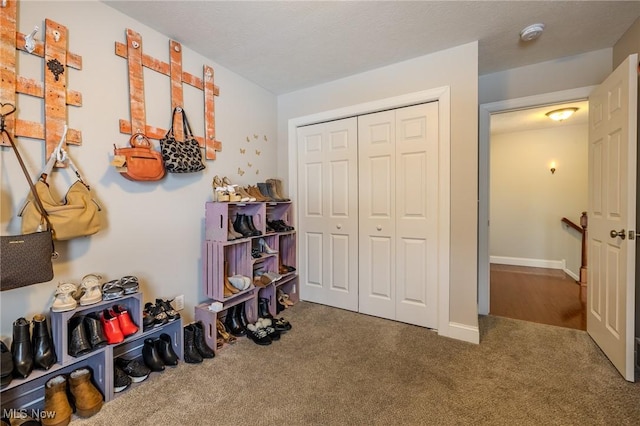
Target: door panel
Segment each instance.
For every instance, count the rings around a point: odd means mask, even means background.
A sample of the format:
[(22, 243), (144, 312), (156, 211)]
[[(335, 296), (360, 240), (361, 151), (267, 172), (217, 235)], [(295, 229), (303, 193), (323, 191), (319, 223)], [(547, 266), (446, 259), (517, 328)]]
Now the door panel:
[[(627, 380), (634, 381), (633, 354), (635, 294), (636, 167), (637, 123), (637, 71), (638, 55), (631, 55), (599, 86), (595, 89), (589, 98), (590, 119), (589, 126), (589, 219), (588, 250), (589, 262), (587, 331), (615, 366)], [(622, 233), (626, 238), (615, 235), (610, 235), (611, 231)]]
[(357, 267), (357, 237), (358, 233), (357, 212), (357, 149), (356, 118), (350, 118), (298, 128), (299, 151), (298, 156), (298, 192), (301, 209), (298, 226), (300, 237), (306, 242), (301, 247), (300, 255), (306, 270), (299, 271), (301, 284), (301, 299), (351, 310), (357, 310)]
[(395, 111), (390, 111), (379, 112), (358, 117), (359, 173), (360, 198), (359, 203), (359, 223), (360, 227), (359, 244), (360, 257), (359, 270), (359, 312), (395, 320), (396, 305), (395, 226), (395, 205), (396, 200), (395, 187), (396, 174), (395, 153)]
[(398, 268), (396, 272), (396, 320), (437, 329), (438, 283), (438, 253), (437, 249), (438, 233), (438, 161), (439, 148), (438, 103), (434, 102), (396, 110), (396, 154), (398, 171), (395, 185), (396, 201), (395, 221), (396, 261)]

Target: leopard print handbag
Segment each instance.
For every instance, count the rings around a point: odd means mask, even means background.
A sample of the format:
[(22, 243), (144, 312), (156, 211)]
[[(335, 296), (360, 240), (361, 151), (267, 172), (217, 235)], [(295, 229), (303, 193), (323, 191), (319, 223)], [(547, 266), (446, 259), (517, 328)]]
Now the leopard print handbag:
[[(202, 171), (205, 167), (202, 157), (200, 145), (193, 135), (190, 128), (185, 111), (182, 107), (177, 107), (173, 110), (171, 127), (163, 139), (160, 140), (160, 144), (162, 156), (166, 171), (169, 173), (189, 173)], [(175, 114), (182, 114), (184, 135), (184, 141), (179, 141), (175, 138), (174, 131)]]

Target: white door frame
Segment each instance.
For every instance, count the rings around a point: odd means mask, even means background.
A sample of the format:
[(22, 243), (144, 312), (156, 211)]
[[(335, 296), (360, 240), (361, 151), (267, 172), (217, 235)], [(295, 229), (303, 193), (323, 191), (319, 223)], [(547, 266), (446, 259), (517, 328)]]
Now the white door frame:
[[(439, 176), (440, 182), (439, 201), (438, 249), (439, 253), (438, 266), (438, 335), (449, 336), (449, 319), (450, 233), (450, 90), (449, 86), (442, 87), (354, 105), (290, 119), (288, 123), (288, 158), (289, 194), (294, 203), (297, 201), (297, 181), (298, 177), (297, 162), (297, 127), (307, 125), (408, 106), (422, 103), (439, 101)], [(298, 259), (300, 259), (300, 249), (298, 244)], [(297, 209), (294, 213), (298, 222)]]
[(490, 307), (489, 270), (490, 259), (489, 252), (489, 180), (490, 164), (489, 160), (490, 138), (490, 118), (491, 114), (527, 108), (588, 99), (589, 95), (596, 86), (584, 87), (506, 100), (490, 103), (481, 104), (479, 110), (479, 168), (478, 197), (479, 195), (478, 219), (478, 314), (488, 315)]

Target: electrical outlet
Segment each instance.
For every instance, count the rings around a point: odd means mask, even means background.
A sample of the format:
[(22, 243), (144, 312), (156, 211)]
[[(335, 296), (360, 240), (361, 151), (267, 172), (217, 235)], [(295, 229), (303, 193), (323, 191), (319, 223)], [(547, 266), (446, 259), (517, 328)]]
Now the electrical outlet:
[(175, 297), (173, 301), (173, 306), (176, 311), (179, 311), (184, 309), (184, 295), (179, 295)]

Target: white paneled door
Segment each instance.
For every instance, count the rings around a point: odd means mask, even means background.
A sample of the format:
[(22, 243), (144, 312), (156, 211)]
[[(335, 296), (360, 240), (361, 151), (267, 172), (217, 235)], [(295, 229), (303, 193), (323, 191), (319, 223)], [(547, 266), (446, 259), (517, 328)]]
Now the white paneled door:
[(438, 231), (438, 102), (358, 116), (359, 200), (359, 312), (437, 329)]
[(301, 299), (431, 328), (438, 328), (438, 275), (439, 147), (439, 102), (423, 104), (306, 126), (298, 128), (298, 183)]
[(589, 204), (588, 263), (589, 267), (587, 311), (587, 331), (623, 376), (630, 381), (634, 381), (634, 356), (633, 345), (634, 335), (636, 224), (637, 100), (637, 71), (638, 55), (631, 55), (599, 86), (594, 90), (589, 99)]
[(306, 300), (354, 311), (358, 311), (358, 212), (357, 169), (357, 121), (355, 117), (298, 128), (298, 224), (301, 261), (299, 265), (301, 297)]

